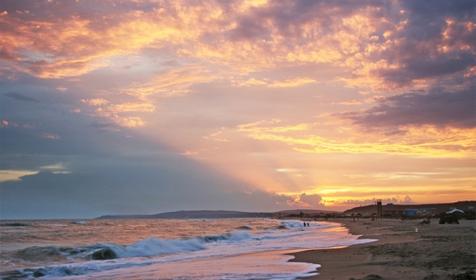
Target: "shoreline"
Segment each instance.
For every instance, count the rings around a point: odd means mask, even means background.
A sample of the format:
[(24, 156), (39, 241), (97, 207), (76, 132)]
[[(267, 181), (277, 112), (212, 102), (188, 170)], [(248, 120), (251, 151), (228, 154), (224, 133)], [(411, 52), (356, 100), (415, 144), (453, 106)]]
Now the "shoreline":
[(336, 222), (347, 228), (351, 234), (358, 235), (362, 238), (379, 240), (370, 243), (358, 244), (343, 248), (301, 251), (291, 254), (295, 257), (291, 262), (305, 262), (322, 265), (317, 271), (317, 275), (300, 279), (317, 280), (393, 280), (404, 279), (408, 280), (475, 279), (476, 261), (476, 221), (461, 220), (459, 225), (439, 225), (437, 219), (433, 219), (430, 225), (419, 225), (420, 220), (409, 220), (385, 219), (374, 221), (363, 219), (356, 221), (349, 219), (330, 219), (329, 222)]

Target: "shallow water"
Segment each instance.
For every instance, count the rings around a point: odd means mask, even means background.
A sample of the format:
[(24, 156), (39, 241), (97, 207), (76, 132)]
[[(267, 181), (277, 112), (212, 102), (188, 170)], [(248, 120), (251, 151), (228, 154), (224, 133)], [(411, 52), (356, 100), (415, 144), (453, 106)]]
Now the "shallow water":
[[(347, 230), (336, 223), (312, 222), (310, 227), (303, 227), (302, 222), (267, 219), (206, 219), (180, 220), (158, 219), (135, 219), (133, 220), (100, 220), (72, 221), (68, 220), (5, 222), (0, 222), (0, 266), (3, 277), (31, 278), (38, 275), (44, 278), (145, 279), (293, 279), (297, 277), (312, 275), (318, 266), (314, 264), (288, 262), (292, 257), (284, 254), (298, 250), (347, 246), (358, 243), (370, 242), (349, 234)], [(107, 250), (114, 259), (104, 260), (93, 260), (92, 255), (99, 250)]]

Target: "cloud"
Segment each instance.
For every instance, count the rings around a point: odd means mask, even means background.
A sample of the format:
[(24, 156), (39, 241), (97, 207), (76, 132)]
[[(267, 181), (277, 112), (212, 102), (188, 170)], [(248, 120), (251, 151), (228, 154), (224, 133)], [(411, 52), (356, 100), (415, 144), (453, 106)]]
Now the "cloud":
[(471, 157), (476, 151), (476, 142), (474, 137), (476, 129), (440, 128), (433, 126), (409, 126), (402, 129), (401, 133), (389, 133), (385, 131), (376, 131), (362, 130), (358, 127), (352, 127), (345, 123), (340, 125), (348, 125), (347, 129), (336, 135), (321, 135), (325, 132), (316, 132), (314, 123), (307, 124), (287, 125), (283, 126), (279, 121), (260, 121), (258, 122), (239, 125), (237, 131), (243, 133), (254, 140), (281, 143), (287, 145), (296, 152), (323, 154), (327, 153), (346, 154), (384, 154), (417, 157), (450, 157)]
[(306, 123), (302, 123), (293, 125), (289, 125), (283, 124), (283, 121), (279, 119), (272, 119), (270, 120), (265, 120), (249, 123), (238, 125), (237, 130), (241, 132), (244, 132), (252, 134), (258, 134), (263, 132), (276, 133), (294, 132), (301, 131), (306, 131), (310, 129), (311, 125)]
[[(145, 125), (145, 121), (139, 116), (130, 115), (130, 114), (143, 113), (150, 113), (155, 111), (155, 106), (151, 103), (139, 101), (140, 102), (129, 102), (111, 103), (110, 101), (103, 98), (93, 98), (89, 99), (82, 99), (81, 102), (90, 106), (94, 108), (93, 114), (99, 117), (108, 119), (120, 126), (126, 127), (130, 128), (141, 127)], [(100, 125), (100, 126), (104, 127), (104, 124)]]
[[(105, 214), (118, 213), (154, 213), (164, 211), (186, 209), (203, 209), (204, 205), (209, 209), (229, 209), (253, 211), (278, 210), (287, 207), (286, 198), (275, 194), (258, 190), (254, 186), (229, 177), (179, 154), (179, 152), (153, 139), (149, 139), (130, 129), (106, 130), (95, 125), (98, 119), (89, 115), (70, 112), (70, 103), (42, 102), (42, 106), (33, 106), (32, 110), (24, 110), (32, 105), (28, 102), (18, 102), (9, 98), (6, 102), (0, 103), (1, 112), (9, 116), (8, 126), (0, 129), (1, 148), (0, 153), (0, 208), (1, 218), (55, 218), (93, 217)], [(62, 137), (56, 141), (38, 137), (42, 131), (54, 131)], [(35, 124), (27, 129), (17, 119)], [(46, 96), (57, 96), (56, 92), (48, 91)]]
[(19, 93), (15, 92), (8, 92), (3, 95), (5, 96), (11, 98), (15, 100), (21, 101), (32, 102), (39, 102), (39, 100), (35, 98)]
[(382, 198), (362, 199), (358, 200), (355, 199), (347, 200), (335, 203), (336, 206), (344, 206), (348, 208), (353, 207), (369, 205), (374, 204), (379, 200), (381, 200), (383, 204), (411, 204), (415, 203), (409, 195), (405, 195), (402, 200), (400, 197), (388, 197)]
[(132, 82), (118, 89), (110, 89), (99, 92), (103, 97), (99, 96), (91, 98), (82, 98), (81, 102), (89, 106), (89, 110), (83, 110), (89, 112), (93, 115), (112, 121), (118, 125), (123, 127), (134, 128), (146, 126), (146, 115), (155, 112), (157, 106), (155, 104), (159, 103), (161, 99), (182, 96), (192, 91), (192, 87), (197, 84), (204, 84), (216, 79), (202, 67), (194, 65), (187, 65), (171, 69), (167, 69), (142, 82)]
[[(171, 80), (160, 80), (131, 88), (139, 95), (146, 95), (152, 92), (174, 96), (187, 92), (191, 85), (210, 81), (210, 77), (232, 79), (238, 85), (280, 88), (298, 87), (320, 81), (321, 77), (307, 73), (308, 77), (296, 79), (285, 78), (280, 80), (259, 78), (252, 75), (263, 70), (284, 68), (290, 65), (324, 65), (339, 68), (340, 72), (335, 79), (366, 92), (383, 92), (430, 88), (443, 82), (457, 86), (475, 74), (476, 25), (474, 15), (476, 8), (474, 1), (436, 1), (415, 4), (404, 1), (381, 2), (377, 1), (235, 1), (222, 2), (177, 0), (168, 2), (143, 1), (126, 4), (120, 1), (105, 1), (107, 8), (96, 10), (83, 3), (74, 2), (57, 3), (28, 1), (17, 3), (8, 2), (4, 5), (6, 13), (2, 13), (0, 20), (4, 27), (0, 31), (2, 42), (2, 69), (10, 74), (21, 72), (46, 79), (82, 76), (99, 69), (110, 67), (118, 57), (130, 57), (138, 54), (153, 57), (168, 57), (202, 65), (205, 70), (184, 82), (182, 73), (175, 73), (175, 79), (182, 80), (183, 87), (167, 88)], [(243, 80), (242, 74), (252, 74)], [(35, 13), (23, 12), (35, 9)]]
[[(112, 161), (131, 160), (126, 155), (141, 155), (132, 162), (157, 161), (165, 165), (176, 161), (153, 155), (175, 152), (171, 147), (151, 145), (143, 135), (168, 142), (178, 150), (266, 189), (297, 191), (293, 197), (302, 204), (315, 203), (319, 198), (299, 197), (303, 188), (328, 179), (333, 184), (343, 186), (340, 165), (353, 165), (349, 169), (365, 172), (384, 167), (374, 166), (375, 158), (386, 160), (382, 165), (391, 165), (396, 159), (423, 172), (429, 165), (447, 169), (471, 163), (476, 151), (474, 119), (471, 115), (476, 72), (475, 59), (475, 1), (418, 1), (314, 1), (216, 0), (136, 1), (103, 0), (93, 5), (88, 1), (63, 1), (3, 0), (0, 12), (0, 73), (4, 97), (0, 102), (2, 151), (1, 170), (40, 170), (39, 174), (27, 176), (30, 186), (54, 183), (57, 178), (65, 184), (78, 180), (96, 186), (93, 179), (84, 179), (73, 165), (66, 170), (42, 170), (41, 166), (62, 162), (83, 165), (88, 159), (106, 157)], [(124, 184), (101, 176), (130, 171), (136, 178), (148, 177), (157, 166), (149, 165), (143, 174), (139, 167), (106, 163), (110, 171), (100, 174), (86, 168), (81, 170), (99, 180), (103, 201), (114, 184)], [(252, 192), (250, 206), (259, 205), (259, 198), (274, 206), (287, 204), (290, 197)], [(177, 195), (185, 206), (189, 202), (185, 189), (193, 190), (197, 187), (189, 182), (180, 181)], [(222, 183), (219, 190), (209, 189), (209, 195), (224, 194), (219, 203), (232, 203), (224, 192), (228, 183)], [(159, 179), (151, 177), (143, 192), (161, 195), (152, 191)], [(452, 179), (462, 186), (472, 179), (452, 174)], [(184, 169), (174, 175), (180, 179), (191, 170)], [(403, 175), (406, 185), (418, 179)], [(236, 196), (246, 202), (246, 193), (237, 192)], [(376, 178), (359, 178), (363, 185)], [(136, 186), (138, 181), (124, 179), (130, 186)], [(342, 108), (356, 112), (336, 114)], [(186, 164), (181, 161), (174, 168), (180, 169)], [(82, 198), (81, 203), (92, 202), (90, 198)], [(174, 184), (171, 176), (164, 184)], [(67, 171), (72, 174), (53, 174)], [(45, 188), (53, 196), (55, 191)], [(213, 182), (196, 180), (204, 184)]]
[[(97, 117), (71, 113), (69, 103), (58, 103), (42, 102), (42, 106), (33, 106), (33, 111), (28, 110), (30, 103), (7, 99), (6, 103), (0, 104), (2, 111), (12, 119), (11, 124), (18, 123), (17, 119), (35, 124), (31, 129), (12, 125), (0, 131), (3, 146), (0, 166), (1, 170), (41, 170), (34, 176), (27, 176), (19, 182), (1, 186), (9, 189), (0, 196), (12, 200), (2, 209), (2, 213), (20, 216), (42, 215), (46, 217), (58, 215), (57, 209), (65, 209), (60, 212), (73, 218), (78, 213), (88, 216), (118, 212), (154, 212), (193, 207), (199, 209), (204, 207), (245, 209), (282, 209), (292, 207), (318, 207), (318, 197), (312, 197), (313, 191), (301, 196), (301, 192), (291, 195), (283, 195), (257, 191), (247, 184), (226, 179), (220, 175), (216, 179), (213, 170), (208, 170), (200, 164), (181, 160), (172, 155), (177, 151), (156, 143), (157, 139), (145, 139), (133, 131), (117, 126), (118, 130), (104, 130), (102, 125), (97, 126)], [(272, 119), (242, 125), (240, 133), (264, 133), (301, 138), (307, 134), (314, 134), (315, 123), (292, 123), (279, 119)], [(283, 155), (278, 152), (278, 156), (283, 156), (281, 160), (265, 163), (280, 170), (273, 169), (271, 178), (288, 177), (284, 184), (298, 190), (303, 184), (295, 176), (303, 166), (292, 160), (305, 158), (297, 153)], [(56, 132), (62, 137), (59, 142), (37, 137), (42, 130)], [(325, 168), (304, 166), (301, 173), (312, 177), (311, 170), (318, 170), (321, 177)], [(232, 163), (234, 171), (241, 169), (234, 157), (218, 153), (220, 157)], [(230, 137), (231, 143), (237, 139), (225, 127), (225, 134), (216, 137)], [(247, 147), (237, 149), (240, 158), (246, 158)], [(373, 137), (382, 138), (381, 136), (358, 135), (357, 138), (373, 141)], [(263, 173), (261, 167), (245, 163), (257, 173)], [(258, 158), (272, 159), (260, 149)], [(448, 140), (453, 141), (457, 133), (447, 132)], [(331, 161), (321, 159), (322, 166), (331, 165)], [(47, 96), (64, 96), (52, 90)], [(314, 163), (318, 157), (314, 154), (307, 156)], [(204, 192), (203, 196), (193, 197), (194, 192)], [(47, 202), (53, 198), (59, 203), (55, 205)], [(432, 136), (430, 132), (422, 132), (418, 135)], [(364, 189), (361, 196), (368, 195), (368, 190)], [(35, 199), (37, 205), (27, 198)], [(388, 197), (397, 195), (391, 192)], [(75, 96), (67, 95), (69, 99)]]
[(476, 87), (473, 87), (455, 92), (448, 92), (437, 89), (431, 91), (425, 94), (417, 93), (408, 93), (394, 96), (379, 100), (375, 106), (363, 112), (356, 112), (343, 114), (343, 116), (366, 128), (381, 127), (395, 127), (413, 125), (431, 125), (441, 127), (476, 128)]
[(448, 75), (464, 71), (475, 65), (476, 61), (474, 54), (469, 52), (463, 53), (458, 53), (454, 52), (450, 54), (440, 54), (436, 56), (419, 58), (413, 57), (407, 58), (407, 61), (402, 61), (403, 67), (396, 69), (383, 69), (380, 71), (376, 71), (376, 73), (384, 78), (384, 79), (400, 85), (414, 81), (429, 78), (435, 78), (441, 76)]
[(170, 97), (183, 95), (190, 92), (192, 86), (198, 84), (204, 84), (212, 81), (216, 78), (208, 70), (203, 67), (195, 65), (187, 65), (171, 69), (169, 69), (157, 74), (148, 81), (140, 83), (134, 83), (121, 91), (125, 94), (136, 97), (142, 100), (147, 100), (148, 97)]
[(38, 171), (32, 170), (0, 170), (0, 183), (10, 181), (17, 181), (21, 180), (21, 178), (25, 176), (38, 174)]
[[(209, 170), (179, 156), (164, 153), (158, 157), (134, 158), (111, 157), (95, 158), (89, 157), (86, 161), (70, 160), (71, 172), (59, 172), (47, 170), (28, 174), (22, 173), (21, 180), (9, 180), (0, 182), (0, 193), (2, 200), (0, 211), (2, 218), (63, 218), (94, 217), (106, 214), (153, 213), (185, 209), (202, 210), (205, 204), (208, 210), (232, 209), (246, 211), (282, 210), (287, 206), (285, 197), (261, 191)], [(53, 198), (56, 203), (51, 203)]]
[(301, 205), (302, 205), (306, 208), (315, 208), (322, 207), (324, 206), (321, 201), (322, 201), (322, 197), (320, 195), (316, 194), (310, 194), (302, 193), (298, 198), (297, 202)]
[(8, 120), (6, 120), (2, 119), (0, 123), (0, 127), (5, 128), (9, 126), (10, 124)]
[(40, 166), (39, 170), (43, 172), (50, 172), (53, 174), (69, 174), (71, 173), (63, 163), (55, 163), (53, 164), (49, 164), (41, 166)]
[(252, 78), (238, 84), (240, 86), (250, 87), (253, 86), (259, 86), (271, 88), (287, 88), (302, 87), (302, 86), (316, 83), (316, 80), (308, 78), (300, 78), (280, 80), (276, 80), (258, 79)]
[[(45, 18), (34, 19), (35, 15), (23, 15), (13, 12), (0, 17), (0, 22), (5, 26), (0, 31), (2, 35), (3, 49), (4, 57), (9, 57), (4, 61), (18, 70), (43, 78), (57, 78), (75, 76), (79, 76), (110, 64), (107, 60), (115, 56), (132, 54), (147, 46), (154, 46), (158, 48), (163, 44), (172, 42), (190, 36), (194, 35), (178, 25), (172, 14), (150, 12), (146, 14), (143, 12), (112, 9), (109, 10), (109, 15), (120, 14), (122, 21), (105, 22), (104, 18), (108, 15), (105, 11), (99, 18), (86, 13), (83, 17), (77, 17), (74, 8), (78, 4), (70, 3), (69, 10), (62, 10), (64, 18), (47, 15)], [(44, 2), (38, 9), (59, 9), (51, 3)], [(29, 9), (28, 5), (22, 8)]]
[(395, 48), (383, 53), (388, 60), (392, 60), (401, 67), (395, 70), (382, 70), (379, 74), (394, 82), (402, 84), (418, 79), (436, 77), (457, 73), (475, 65), (474, 55), (476, 42), (475, 38), (476, 32), (474, 15), (476, 11), (476, 3), (469, 1), (450, 2), (446, 1), (434, 1), (430, 3), (411, 3), (403, 1), (401, 7), (404, 12), (404, 17), (407, 22), (405, 27), (391, 35), (389, 39), (398, 37), (399, 41), (395, 46)]
[(106, 105), (110, 103), (109, 101), (103, 98), (92, 98), (88, 99), (81, 99), (81, 103), (82, 102), (91, 106), (96, 107)]
[(44, 132), (42, 133), (41, 133), (40, 137), (45, 139), (52, 140), (59, 140), (61, 137), (57, 134), (48, 132)]
[(401, 203), (406, 204), (411, 204), (415, 203), (412, 198), (408, 195), (406, 195), (402, 201), (401, 199)]
[(209, 140), (211, 141), (222, 142), (226, 143), (227, 142), (231, 142), (229, 141), (231, 140), (224, 136), (225, 130), (225, 128), (223, 127), (218, 130), (213, 132), (208, 135), (203, 137), (203, 139)]
[(302, 208), (317, 209), (325, 207), (321, 195), (317, 194), (309, 194), (302, 192), (304, 193), (292, 194), (280, 194), (281, 198), (285, 200), (286, 201), (286, 205), (287, 207), (300, 209)]

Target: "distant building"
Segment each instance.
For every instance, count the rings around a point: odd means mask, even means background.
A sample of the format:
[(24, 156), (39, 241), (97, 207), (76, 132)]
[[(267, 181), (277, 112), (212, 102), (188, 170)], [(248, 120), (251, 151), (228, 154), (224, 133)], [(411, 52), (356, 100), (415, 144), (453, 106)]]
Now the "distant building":
[[(383, 205), (381, 209), (382, 217), (387, 218), (401, 218), (436, 217), (443, 213), (454, 210), (461, 215), (465, 215), (468, 213), (474, 212), (476, 208), (476, 201), (461, 201), (463, 202), (447, 203), (421, 204), (405, 205), (394, 204), (390, 203)], [(345, 211), (345, 215), (357, 214), (363, 217), (379, 216), (379, 207), (377, 203), (373, 203), (373, 204), (365, 206), (356, 207)], [(465, 212), (458, 212), (463, 211)]]
[(377, 200), (377, 218), (382, 218), (383, 214), (382, 202), (381, 200)]
[(417, 217), (418, 211), (418, 209), (405, 209), (404, 211), (403, 209), (402, 215), (405, 217)]
[(386, 210), (387, 209), (383, 210), (383, 217), (393, 218), (397, 217), (401, 217), (403, 214), (403, 210), (399, 209), (390, 209)]

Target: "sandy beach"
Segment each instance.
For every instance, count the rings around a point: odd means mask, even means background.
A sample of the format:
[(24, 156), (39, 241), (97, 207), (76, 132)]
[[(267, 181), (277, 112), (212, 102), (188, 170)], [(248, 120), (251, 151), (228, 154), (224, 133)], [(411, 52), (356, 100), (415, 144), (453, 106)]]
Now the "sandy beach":
[(337, 249), (303, 251), (295, 254), (295, 261), (318, 263), (322, 266), (318, 271), (319, 275), (305, 279), (328, 280), (351, 280), (405, 279), (409, 280), (472, 279), (476, 279), (475, 273), (476, 265), (476, 221), (463, 220), (457, 225), (440, 225), (436, 219), (432, 220), (430, 225), (420, 225), (418, 220), (409, 220), (385, 219), (378, 221), (372, 221), (366, 218), (355, 222), (349, 219), (333, 220), (341, 223), (347, 227), (352, 234), (360, 235), (364, 238), (379, 239), (375, 242)]

